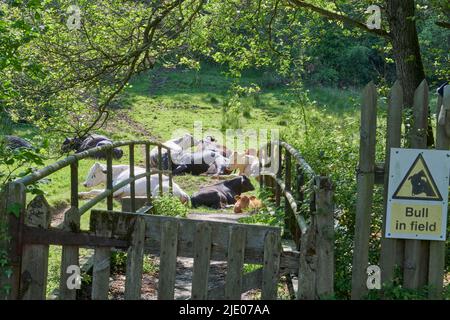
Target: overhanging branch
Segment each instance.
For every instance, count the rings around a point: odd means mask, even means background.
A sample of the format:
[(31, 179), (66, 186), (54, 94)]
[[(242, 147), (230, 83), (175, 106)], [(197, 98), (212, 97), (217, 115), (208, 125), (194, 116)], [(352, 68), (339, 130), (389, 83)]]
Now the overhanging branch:
[(345, 15), (340, 14), (321, 8), (307, 2), (298, 0), (287, 0), (296, 7), (304, 8), (310, 10), (330, 19), (343, 22), (368, 32), (385, 38), (390, 39), (390, 35), (387, 31), (380, 29), (369, 29), (366, 24), (349, 17)]
[(450, 29), (450, 22), (447, 22), (440, 21), (436, 22), (436, 24), (437, 25), (444, 28)]

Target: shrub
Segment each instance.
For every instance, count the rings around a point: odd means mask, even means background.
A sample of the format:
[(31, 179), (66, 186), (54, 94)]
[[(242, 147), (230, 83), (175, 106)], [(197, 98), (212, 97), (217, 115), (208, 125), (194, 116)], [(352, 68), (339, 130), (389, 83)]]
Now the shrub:
[(154, 212), (159, 215), (171, 216), (186, 217), (188, 213), (188, 208), (181, 203), (179, 199), (169, 196), (163, 196), (161, 197), (157, 197), (153, 199)]

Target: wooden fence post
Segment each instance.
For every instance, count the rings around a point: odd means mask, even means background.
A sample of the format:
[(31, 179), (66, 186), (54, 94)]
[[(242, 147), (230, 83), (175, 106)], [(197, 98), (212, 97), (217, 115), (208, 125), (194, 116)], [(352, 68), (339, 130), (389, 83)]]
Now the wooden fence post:
[(316, 294), (318, 298), (331, 298), (334, 294), (334, 264), (334, 215), (333, 192), (333, 187), (331, 181), (328, 177), (316, 177), (316, 212), (315, 216), (316, 220), (316, 240), (317, 262), (316, 271), (317, 275), (316, 280)]
[(174, 293), (176, 269), (178, 241), (178, 221), (170, 220), (165, 222), (161, 226), (161, 239), (160, 262), (158, 290), (158, 300), (174, 300)]
[[(99, 247), (95, 249), (94, 258), (92, 289), (92, 300), (107, 300), (109, 291), (110, 264), (111, 252), (111, 248), (107, 247)], [(93, 217), (91, 212), (91, 221), (95, 220), (95, 235), (102, 237), (110, 237), (112, 233), (111, 227), (113, 218), (110, 212), (98, 212), (96, 217)]]
[(311, 220), (306, 233), (302, 235), (300, 246), (300, 253), (298, 277), (298, 281), (297, 300), (312, 300), (316, 299), (316, 289), (317, 267), (316, 235), (316, 231), (317, 221), (315, 213), (311, 212)]
[(280, 258), (281, 246), (281, 242), (280, 235), (275, 232), (267, 232), (264, 243), (264, 260), (262, 282), (262, 294), (261, 298), (264, 300), (277, 300), (277, 294), (279, 275)]
[(227, 271), (225, 282), (225, 300), (240, 300), (241, 296), (242, 278), (244, 259), (246, 240), (246, 232), (245, 228), (234, 226), (230, 228), (228, 248), (228, 252)]
[[(296, 237), (296, 229), (297, 223), (291, 208), (286, 197), (284, 197), (285, 201), (284, 212), (285, 210), (285, 226), (290, 233), (294, 241)], [(285, 148), (285, 191), (291, 192), (292, 186), (292, 177), (291, 179), (292, 172), (291, 155), (289, 151)]]
[(389, 102), (387, 122), (387, 128), (386, 149), (384, 179), (384, 189), (383, 193), (384, 197), (384, 208), (383, 223), (381, 245), (380, 265), (381, 271), (381, 277), (382, 283), (388, 283), (392, 281), (394, 277), (394, 272), (396, 265), (403, 265), (404, 240), (398, 239), (390, 239), (385, 237), (387, 206), (389, 175), (390, 151), (391, 148), (399, 148), (401, 144), (402, 111), (403, 105), (403, 92), (400, 81), (396, 81), (391, 90)]
[(191, 300), (206, 300), (208, 292), (208, 277), (210, 265), (210, 259), (212, 243), (211, 238), (212, 237), (211, 230), (211, 226), (206, 222), (202, 222), (197, 225), (194, 238), (194, 260), (192, 282)]
[(376, 109), (377, 103), (377, 91), (373, 81), (365, 87), (362, 98), (361, 115), (361, 128), (359, 166), (357, 181), (357, 192), (356, 215), (352, 276), (352, 299), (360, 299), (367, 293), (366, 280), (367, 276), (366, 271), (368, 264), (368, 257), (370, 230), (371, 213), (372, 209), (374, 180), (375, 155), (376, 135), (376, 127), (377, 113)]
[[(49, 245), (43, 245), (31, 244), (29, 245), (24, 245), (22, 253), (21, 284), (21, 298), (24, 300), (46, 300), (46, 292), (48, 268)], [(28, 226), (45, 229), (49, 229), (51, 216), (50, 207), (44, 196), (38, 195), (28, 204), (24, 223)]]
[[(446, 241), (431, 241), (430, 245), (429, 268), (428, 283), (430, 287), (429, 294), (429, 299), (442, 299), (442, 293), (444, 276), (445, 262), (445, 255)], [(438, 97), (437, 113), (438, 117), (436, 132), (436, 149), (447, 150), (450, 148), (450, 137), (447, 130), (450, 126), (450, 87), (448, 84), (444, 89), (444, 98)]]
[[(69, 266), (74, 265), (79, 265), (79, 248), (76, 246), (63, 246), (62, 249), (61, 263), (60, 278), (59, 294), (58, 298), (61, 300), (76, 300), (76, 289), (69, 289), (67, 285), (67, 280), (70, 275), (67, 272)], [(63, 227), (65, 230), (73, 232), (79, 232), (80, 228), (80, 216), (78, 210), (79, 205), (78, 196), (78, 162), (75, 162), (70, 165), (71, 171), (71, 206), (69, 210), (65, 212)]]
[[(276, 149), (277, 147), (277, 151), (274, 155), (278, 158), (276, 160), (278, 164), (276, 173), (276, 177), (277, 179), (281, 179), (282, 175), (282, 152), (283, 148), (279, 142), (277, 142)], [(281, 199), (281, 188), (279, 184), (275, 181), (274, 180), (275, 188), (275, 203), (277, 208), (280, 207)]]
[[(404, 282), (405, 288), (413, 289), (417, 289), (426, 285), (427, 281), (429, 254), (429, 241), (417, 240), (405, 240)], [(428, 108), (428, 84), (424, 79), (414, 93), (414, 104), (413, 109), (414, 121), (411, 132), (411, 148), (426, 149), (427, 145)]]
[(8, 270), (0, 268), (0, 298), (11, 300), (19, 299), (20, 295), (21, 250), (21, 240), (19, 231), (24, 220), (25, 212), (26, 195), (25, 186), (22, 184), (11, 182), (5, 186), (3, 194), (0, 201), (0, 230), (3, 234), (0, 235), (0, 248), (2, 251), (2, 258), (8, 261), (6, 267)]
[(143, 268), (144, 246), (146, 224), (143, 217), (137, 216), (133, 227), (133, 231), (131, 235), (131, 245), (128, 250), (127, 255), (126, 280), (125, 287), (125, 300), (139, 300), (141, 296), (141, 289)]

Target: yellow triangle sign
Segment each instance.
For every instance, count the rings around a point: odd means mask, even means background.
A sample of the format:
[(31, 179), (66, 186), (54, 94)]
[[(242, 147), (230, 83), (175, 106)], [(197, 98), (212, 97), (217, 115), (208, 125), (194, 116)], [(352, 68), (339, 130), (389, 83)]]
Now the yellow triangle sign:
[(401, 182), (394, 194), (393, 199), (423, 200), (434, 201), (442, 201), (442, 197), (423, 157), (420, 153)]

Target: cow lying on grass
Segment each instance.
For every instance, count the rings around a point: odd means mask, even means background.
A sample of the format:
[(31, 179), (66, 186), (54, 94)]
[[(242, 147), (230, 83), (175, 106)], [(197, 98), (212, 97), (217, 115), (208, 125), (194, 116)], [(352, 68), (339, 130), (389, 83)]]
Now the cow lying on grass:
[(209, 186), (201, 188), (199, 192), (198, 192), (192, 196), (191, 201), (192, 207), (205, 206), (217, 209), (225, 208), (228, 205), (233, 205), (236, 201), (235, 197), (245, 192), (254, 190), (254, 187), (251, 182), (249, 178), (245, 176), (240, 176), (229, 180), (225, 181)]
[[(190, 134), (184, 134), (183, 136), (169, 140), (163, 143), (163, 145), (169, 148), (171, 152), (172, 161), (176, 163), (180, 161), (179, 157), (183, 156), (184, 152), (191, 149), (194, 146), (198, 145), (201, 142), (196, 139)], [(154, 147), (150, 153), (150, 163), (152, 167), (158, 167), (158, 147)], [(168, 154), (166, 148), (162, 148), (161, 152), (162, 156), (162, 166), (163, 170), (168, 170)]]
[[(96, 186), (102, 183), (106, 183), (106, 174), (107, 170), (106, 166), (97, 162), (91, 168), (83, 185), (88, 188)], [(114, 165), (112, 168), (113, 186), (114, 186), (129, 178), (130, 171), (128, 165)], [(146, 177), (144, 177), (135, 181), (135, 196), (146, 196)], [(189, 203), (189, 195), (181, 189), (174, 181), (173, 183), (173, 190), (174, 196), (178, 197), (182, 203)], [(152, 196), (156, 196), (159, 195), (159, 178), (157, 174), (151, 175), (151, 188)], [(129, 184), (114, 192), (113, 197), (120, 198), (130, 196), (130, 186)], [(89, 198), (94, 197), (105, 191), (103, 190), (93, 190), (86, 192), (79, 192), (79, 198)], [(169, 191), (169, 178), (163, 175), (163, 190), (165, 193)], [(134, 167), (135, 175), (137, 175), (145, 172), (145, 169), (138, 167)]]

